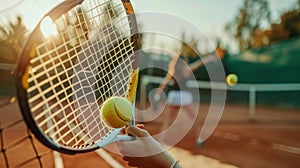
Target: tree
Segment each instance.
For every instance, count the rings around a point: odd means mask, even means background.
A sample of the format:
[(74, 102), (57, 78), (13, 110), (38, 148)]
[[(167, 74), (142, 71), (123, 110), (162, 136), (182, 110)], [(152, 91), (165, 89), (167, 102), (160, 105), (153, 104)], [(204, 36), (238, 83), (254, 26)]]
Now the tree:
[(24, 42), (26, 38), (25, 33), (27, 30), (20, 16), (17, 17), (17, 21), (18, 22), (14, 23), (11, 21), (7, 24), (9, 25), (4, 25), (0, 26), (0, 62), (7, 63), (16, 63), (18, 57), (21, 53)]
[(271, 14), (268, 2), (267, 0), (245, 0), (237, 15), (234, 20), (226, 25), (226, 30), (237, 40), (240, 49), (252, 48), (254, 41), (254, 36), (256, 32), (264, 27), (265, 27), (269, 26), (270, 22), (270, 18)]
[(295, 37), (300, 36), (300, 0), (298, 0), (295, 6), (296, 8), (291, 9), (282, 13), (280, 18), (280, 22), (278, 23), (272, 23), (270, 29), (266, 30), (265, 33), (267, 36), (270, 42), (271, 43), (272, 43), (284, 40)]
[(300, 11), (298, 10), (292, 10), (294, 11), (289, 11), (285, 13), (281, 16), (281, 23), (284, 28), (288, 33), (289, 38), (293, 37), (298, 36), (300, 35)]
[(181, 53), (183, 56), (192, 57), (197, 57), (199, 54), (199, 52), (197, 48), (198, 44), (197, 38), (196, 40), (194, 37), (193, 38), (192, 36), (188, 42), (184, 42), (186, 41), (185, 34), (183, 31), (182, 36), (181, 49)]

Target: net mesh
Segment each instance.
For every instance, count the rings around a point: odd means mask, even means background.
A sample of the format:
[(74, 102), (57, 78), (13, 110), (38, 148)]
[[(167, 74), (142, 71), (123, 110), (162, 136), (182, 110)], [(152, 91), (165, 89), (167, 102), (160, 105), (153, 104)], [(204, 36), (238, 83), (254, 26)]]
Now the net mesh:
[(43, 146), (40, 142), (36, 140), (32, 133), (30, 132), (25, 123), (18, 108), (18, 104), (13, 100), (15, 99), (1, 98), (0, 105), (0, 167), (47, 167), (54, 167), (53, 154), (51, 150)]
[(29, 86), (27, 90), (30, 110), (38, 126), (44, 133), (56, 143), (73, 148), (88, 148), (93, 146), (95, 142), (108, 135), (112, 129), (105, 125), (100, 116), (100, 112), (101, 104), (108, 98), (112, 96), (128, 97), (129, 84), (131, 79), (134, 52), (133, 43), (131, 40), (131, 27), (125, 10), (122, 3), (118, 1), (96, 1), (90, 0), (68, 12), (55, 21), (52, 26), (56, 34), (49, 38), (42, 38), (42, 41), (38, 44), (33, 52), (33, 57), (28, 68), (28, 77), (27, 82)]

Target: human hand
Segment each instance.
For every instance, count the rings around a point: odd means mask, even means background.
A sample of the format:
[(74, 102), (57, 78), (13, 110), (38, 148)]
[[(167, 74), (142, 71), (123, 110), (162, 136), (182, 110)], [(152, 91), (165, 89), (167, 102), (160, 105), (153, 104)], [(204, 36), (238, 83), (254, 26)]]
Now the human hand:
[[(144, 129), (143, 130), (143, 126), (129, 126), (126, 128), (126, 132), (130, 135), (135, 137), (135, 140), (131, 141), (119, 141), (118, 143), (120, 148), (120, 152), (124, 155), (123, 159), (127, 161), (129, 166), (141, 167), (145, 168), (156, 167), (165, 168), (163, 167), (169, 168), (175, 161), (175, 159), (164, 149), (162, 145), (153, 138), (149, 133), (149, 132)], [(176, 163), (175, 167), (180, 167), (180, 165)]]

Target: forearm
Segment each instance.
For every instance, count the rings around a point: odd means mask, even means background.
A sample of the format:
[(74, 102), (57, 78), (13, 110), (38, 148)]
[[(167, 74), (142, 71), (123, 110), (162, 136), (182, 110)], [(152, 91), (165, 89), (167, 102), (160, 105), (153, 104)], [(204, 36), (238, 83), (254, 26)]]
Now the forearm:
[(158, 88), (162, 90), (164, 90), (167, 84), (167, 83), (164, 82), (160, 84)]
[(204, 62), (202, 60), (198, 60), (194, 62), (195, 63), (190, 64), (190, 67), (192, 71), (194, 71), (198, 69), (200, 67), (204, 65)]
[[(166, 151), (164, 147), (149, 134), (146, 130), (139, 128), (135, 126), (128, 126), (127, 129), (127, 133), (137, 138), (133, 141), (119, 141), (118, 143), (120, 148), (120, 152), (124, 155), (123, 158), (124, 160), (128, 161), (128, 165), (131, 166), (142, 168), (150, 168), (154, 167), (165, 168), (180, 168), (182, 167), (171, 154)], [(133, 150), (134, 148), (139, 150)]]
[(167, 75), (164, 79), (159, 86), (159, 89), (164, 90), (170, 81), (170, 79), (171, 79), (169, 75)]

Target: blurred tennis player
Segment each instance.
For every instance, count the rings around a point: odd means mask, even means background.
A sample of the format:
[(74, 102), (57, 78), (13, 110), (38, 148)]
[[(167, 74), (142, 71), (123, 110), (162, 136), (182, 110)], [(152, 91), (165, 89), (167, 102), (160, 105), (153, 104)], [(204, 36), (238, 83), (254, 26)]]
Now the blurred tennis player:
[[(171, 84), (170, 90), (167, 95), (166, 108), (167, 113), (165, 116), (163, 125), (161, 127), (162, 131), (170, 125), (170, 119), (175, 118), (172, 116), (177, 116), (180, 109), (183, 108), (187, 113), (190, 118), (194, 119), (196, 116), (195, 110), (193, 108), (193, 94), (189, 89), (186, 83), (188, 80), (192, 79), (193, 72), (202, 66), (210, 62), (217, 61), (221, 57), (217, 51), (215, 51), (189, 64), (186, 54), (182, 53), (177, 57), (173, 57), (169, 64), (168, 71), (164, 79), (155, 93), (156, 95), (161, 95), (168, 85)], [(155, 97), (161, 97), (157, 96)]]

